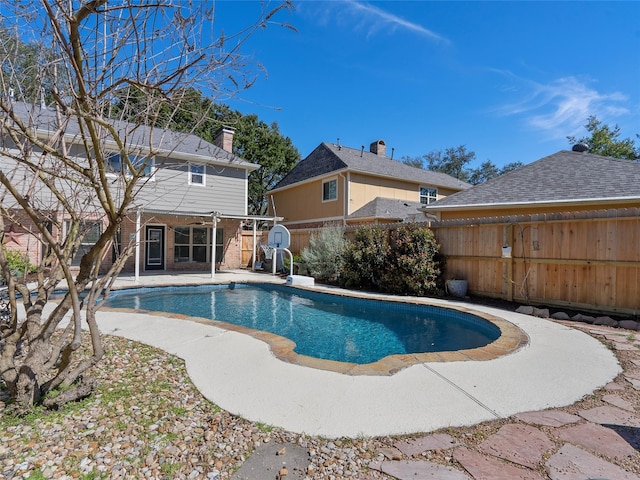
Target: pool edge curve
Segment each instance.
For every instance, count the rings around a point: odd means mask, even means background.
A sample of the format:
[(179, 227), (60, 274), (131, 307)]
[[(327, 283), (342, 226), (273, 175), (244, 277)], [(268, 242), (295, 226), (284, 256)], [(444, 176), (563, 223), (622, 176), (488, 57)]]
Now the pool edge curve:
[[(192, 321), (248, 335), (267, 344), (271, 353), (280, 361), (300, 366), (355, 376), (389, 376), (413, 365), (427, 363), (470, 361), (488, 361), (514, 353), (528, 345), (529, 337), (522, 329), (505, 319), (473, 309), (449, 303), (443, 304), (428, 297), (391, 297), (368, 292), (362, 292), (322, 286), (288, 286), (292, 288), (347, 297), (434, 306), (474, 315), (495, 325), (500, 331), (500, 336), (494, 341), (482, 347), (464, 350), (390, 355), (371, 363), (359, 364), (322, 359), (299, 354), (293, 350), (297, 345), (291, 340), (276, 334), (229, 323), (223, 321), (166, 312), (121, 308), (105, 308), (106, 311), (125, 311), (155, 315), (182, 320)], [(251, 284), (255, 282), (231, 282)]]

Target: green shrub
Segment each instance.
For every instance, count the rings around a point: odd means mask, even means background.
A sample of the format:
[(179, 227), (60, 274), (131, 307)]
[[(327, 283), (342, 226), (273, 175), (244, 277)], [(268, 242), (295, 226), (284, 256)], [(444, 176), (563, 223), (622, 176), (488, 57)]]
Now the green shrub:
[(363, 226), (356, 231), (354, 241), (346, 242), (344, 235), (344, 229), (339, 226), (328, 226), (311, 236), (309, 246), (302, 250), (301, 256), (312, 276), (320, 280), (333, 283), (337, 283), (346, 288), (375, 290), (400, 295), (436, 295), (441, 293), (441, 275), (444, 265), (439, 250), (439, 246), (431, 230), (423, 226), (413, 223), (401, 226), (393, 231), (376, 226)]
[(316, 234), (311, 235), (309, 242), (309, 246), (302, 249), (301, 254), (302, 259), (305, 263), (310, 275), (319, 280), (333, 283), (337, 282), (341, 269), (343, 258), (343, 254), (347, 243), (344, 236), (344, 229), (338, 225), (329, 225), (324, 227)]
[(10, 249), (5, 249), (5, 255), (7, 260), (7, 264), (9, 269), (14, 277), (20, 277), (27, 273), (32, 273), (36, 271), (37, 267), (31, 264), (27, 256), (19, 251)]
[[(290, 272), (291, 270), (291, 260), (290, 255), (286, 254), (283, 261), (284, 265), (285, 272)], [(302, 257), (299, 255), (293, 255), (293, 259), (294, 265), (299, 264), (302, 262)]]
[(431, 230), (417, 224), (405, 224), (394, 230), (388, 230), (375, 226), (362, 227), (356, 231), (355, 238), (345, 249), (344, 261), (340, 277), (340, 285), (349, 288), (377, 289), (383, 292), (402, 295), (436, 295), (441, 293), (441, 275), (444, 265), (442, 257), (439, 253), (439, 247)]
[(340, 285), (346, 288), (364, 289), (369, 290), (377, 288), (379, 280), (385, 267), (389, 252), (388, 231), (376, 226), (363, 226), (356, 231), (354, 241), (349, 243), (345, 250), (344, 260), (340, 277)]
[(433, 295), (438, 294), (441, 271), (439, 248), (432, 231), (422, 226), (415, 224), (406, 224), (390, 232), (389, 239), (390, 251), (380, 279), (380, 289), (389, 293), (405, 295)]

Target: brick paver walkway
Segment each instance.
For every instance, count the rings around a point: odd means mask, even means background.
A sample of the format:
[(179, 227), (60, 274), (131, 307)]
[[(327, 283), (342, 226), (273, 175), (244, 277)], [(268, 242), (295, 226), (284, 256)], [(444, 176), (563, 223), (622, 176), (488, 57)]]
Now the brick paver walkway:
[[(450, 435), (441, 433), (429, 434), (419, 438), (396, 443), (394, 448), (385, 448), (381, 453), (385, 459), (369, 464), (374, 469), (401, 480), (417, 479), (530, 480), (548, 479), (555, 480), (604, 479), (613, 480), (640, 480), (640, 379), (640, 332), (569, 322), (562, 322), (575, 328), (580, 328), (608, 343), (617, 354), (624, 370), (616, 380), (598, 391), (591, 397), (566, 408), (519, 414), (508, 419), (484, 439), (479, 440), (470, 435), (469, 442), (462, 442)], [(442, 466), (441, 459), (450, 460), (450, 466)], [(439, 455), (439, 462), (428, 460), (435, 455)]]

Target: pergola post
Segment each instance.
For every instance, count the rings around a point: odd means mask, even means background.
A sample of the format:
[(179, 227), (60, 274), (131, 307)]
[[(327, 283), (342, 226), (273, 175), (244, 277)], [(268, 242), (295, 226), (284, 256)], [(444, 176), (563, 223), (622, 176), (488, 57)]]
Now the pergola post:
[(216, 254), (217, 232), (217, 224), (218, 218), (215, 212), (212, 215), (212, 222), (213, 226), (212, 233), (212, 240), (211, 263), (211, 279), (214, 280), (215, 278)]
[(253, 235), (252, 262), (252, 271), (254, 271), (255, 273), (256, 254), (257, 231), (256, 228), (257, 224), (257, 220), (254, 219), (252, 223), (253, 225)]
[(135, 250), (135, 283), (139, 283), (140, 271), (140, 249), (141, 237), (141, 209), (137, 209), (136, 214)]

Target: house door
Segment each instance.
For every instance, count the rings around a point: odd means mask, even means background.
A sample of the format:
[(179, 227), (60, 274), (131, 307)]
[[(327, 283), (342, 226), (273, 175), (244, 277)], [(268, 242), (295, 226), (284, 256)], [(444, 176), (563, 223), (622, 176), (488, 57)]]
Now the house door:
[(145, 270), (160, 270), (164, 269), (164, 250), (165, 226), (146, 226), (146, 235)]

